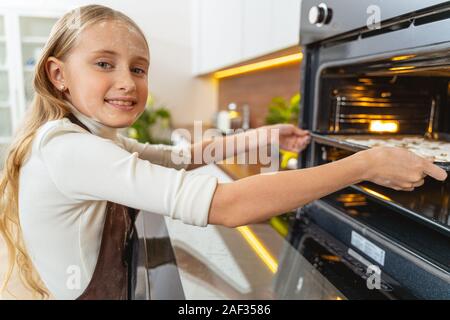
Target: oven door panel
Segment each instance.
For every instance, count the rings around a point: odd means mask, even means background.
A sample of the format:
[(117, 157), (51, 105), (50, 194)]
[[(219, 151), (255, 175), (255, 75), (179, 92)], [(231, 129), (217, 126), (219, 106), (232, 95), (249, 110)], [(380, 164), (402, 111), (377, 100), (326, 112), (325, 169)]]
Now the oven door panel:
[[(433, 252), (429, 249), (428, 256), (418, 253), (418, 248), (401, 242), (406, 239), (394, 239), (392, 234), (382, 232), (378, 222), (378, 230), (371, 227), (366, 221), (362, 222), (352, 217), (348, 213), (338, 209), (326, 200), (318, 200), (304, 207), (300, 212), (301, 220), (310, 220), (344, 244), (347, 248), (345, 255), (351, 254), (354, 258), (359, 259), (367, 264), (367, 261), (379, 268), (397, 283), (401, 283), (402, 288), (417, 298), (426, 299), (450, 299), (450, 279), (449, 266), (450, 242), (448, 237), (432, 232), (427, 234), (417, 235), (410, 234), (409, 237), (423, 237), (423, 241), (431, 246), (438, 243), (439, 247)], [(408, 236), (405, 232), (403, 224), (402, 228), (403, 237)], [(386, 221), (386, 225), (394, 223), (391, 221)]]
[[(310, 221), (306, 223), (302, 221), (294, 225), (295, 231), (292, 241), (296, 243), (292, 245), (296, 250), (285, 250), (279, 257), (279, 267), (275, 282), (276, 292), (279, 293), (278, 299), (290, 299), (294, 297), (298, 299), (308, 299), (312, 297), (316, 299), (332, 299), (339, 300), (343, 299), (360, 300), (413, 299), (417, 298), (404, 289), (401, 285), (385, 273), (380, 274), (379, 289), (371, 289), (367, 286), (368, 278), (366, 271), (368, 264), (362, 259), (355, 259), (348, 247), (327, 232)], [(318, 275), (324, 276), (327, 280), (326, 284), (331, 283), (336, 290), (318, 290), (314, 288), (323, 286), (323, 282)]]

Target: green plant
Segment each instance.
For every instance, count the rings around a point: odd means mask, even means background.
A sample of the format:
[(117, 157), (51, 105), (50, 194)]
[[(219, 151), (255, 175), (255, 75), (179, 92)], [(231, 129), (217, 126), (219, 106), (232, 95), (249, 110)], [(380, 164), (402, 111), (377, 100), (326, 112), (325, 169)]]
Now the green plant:
[(288, 123), (297, 124), (300, 110), (300, 95), (301, 94), (297, 93), (288, 101), (282, 97), (274, 97), (271, 101), (269, 105), (269, 112), (265, 120), (266, 124)]
[(143, 143), (148, 142), (152, 144), (171, 144), (170, 138), (171, 126), (171, 115), (169, 110), (164, 107), (159, 107), (157, 109), (154, 105), (154, 101), (149, 94), (145, 110), (144, 111), (128, 130), (128, 136), (135, 139)]

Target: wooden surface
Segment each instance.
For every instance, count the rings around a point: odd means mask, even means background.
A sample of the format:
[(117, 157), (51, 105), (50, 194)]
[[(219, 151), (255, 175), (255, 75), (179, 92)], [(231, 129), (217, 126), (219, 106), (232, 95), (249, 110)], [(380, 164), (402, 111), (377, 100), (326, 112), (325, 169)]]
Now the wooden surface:
[(217, 166), (221, 169), (227, 174), (234, 180), (238, 180), (249, 176), (259, 174), (262, 167), (260, 164), (245, 165), (243, 164), (217, 164)]

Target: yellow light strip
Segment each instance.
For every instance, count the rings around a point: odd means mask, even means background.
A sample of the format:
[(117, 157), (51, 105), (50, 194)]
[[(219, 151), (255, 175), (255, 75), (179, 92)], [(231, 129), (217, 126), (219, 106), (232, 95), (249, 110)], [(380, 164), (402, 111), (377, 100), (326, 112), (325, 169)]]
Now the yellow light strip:
[(213, 74), (214, 78), (219, 79), (245, 73), (284, 65), (301, 61), (303, 55), (300, 51), (300, 53), (293, 54), (276, 58), (266, 60), (249, 64), (227, 69), (218, 71)]
[(394, 71), (399, 71), (408, 70), (415, 69), (415, 66), (400, 66), (398, 67), (393, 67), (389, 68), (389, 70)]
[(278, 268), (278, 264), (277, 262), (268, 251), (267, 249), (248, 226), (242, 226), (237, 228), (236, 228), (242, 235), (262, 261), (265, 263), (272, 273), (276, 273)]
[(394, 61), (400, 61), (409, 59), (414, 57), (417, 55), (403, 55), (401, 56), (397, 56), (392, 58), (391, 60)]
[(360, 187), (363, 189), (367, 192), (377, 197), (387, 201), (392, 201), (392, 199), (384, 195), (377, 192), (366, 187)]

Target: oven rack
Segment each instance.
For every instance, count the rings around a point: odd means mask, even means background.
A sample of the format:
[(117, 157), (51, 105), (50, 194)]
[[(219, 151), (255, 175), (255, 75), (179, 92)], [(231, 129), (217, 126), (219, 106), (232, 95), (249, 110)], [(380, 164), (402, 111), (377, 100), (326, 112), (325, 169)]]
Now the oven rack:
[[(448, 236), (450, 233), (450, 226), (447, 225), (433, 219), (425, 216), (387, 197), (380, 193), (376, 192), (362, 184), (351, 185), (350, 187), (374, 199), (383, 204), (388, 206), (405, 215), (425, 224), (442, 233)], [(312, 132), (311, 135), (313, 141), (317, 143), (334, 147), (353, 152), (356, 152), (368, 149), (366, 146), (348, 142), (343, 140), (349, 137), (354, 137), (356, 135), (340, 134), (332, 133), (334, 134), (327, 134)], [(418, 135), (405, 135), (380, 134), (378, 135), (369, 135), (373, 137), (389, 139), (393, 138), (422, 137)], [(448, 171), (450, 171), (450, 163), (442, 163), (434, 162), (438, 165)], [(366, 135), (357, 135), (362, 137)]]
[[(378, 139), (385, 139), (412, 138), (423, 138), (423, 136), (415, 135), (391, 135), (387, 134), (371, 135), (347, 135), (342, 134), (342, 135), (334, 133), (332, 134), (326, 134), (314, 132), (311, 132), (311, 136), (312, 140), (318, 143), (354, 152), (365, 150), (370, 148), (366, 146), (346, 141), (345, 139), (352, 137), (367, 137), (371, 138), (375, 137)], [(434, 164), (435, 164), (448, 172), (450, 171), (450, 162), (443, 162), (435, 161)]]

